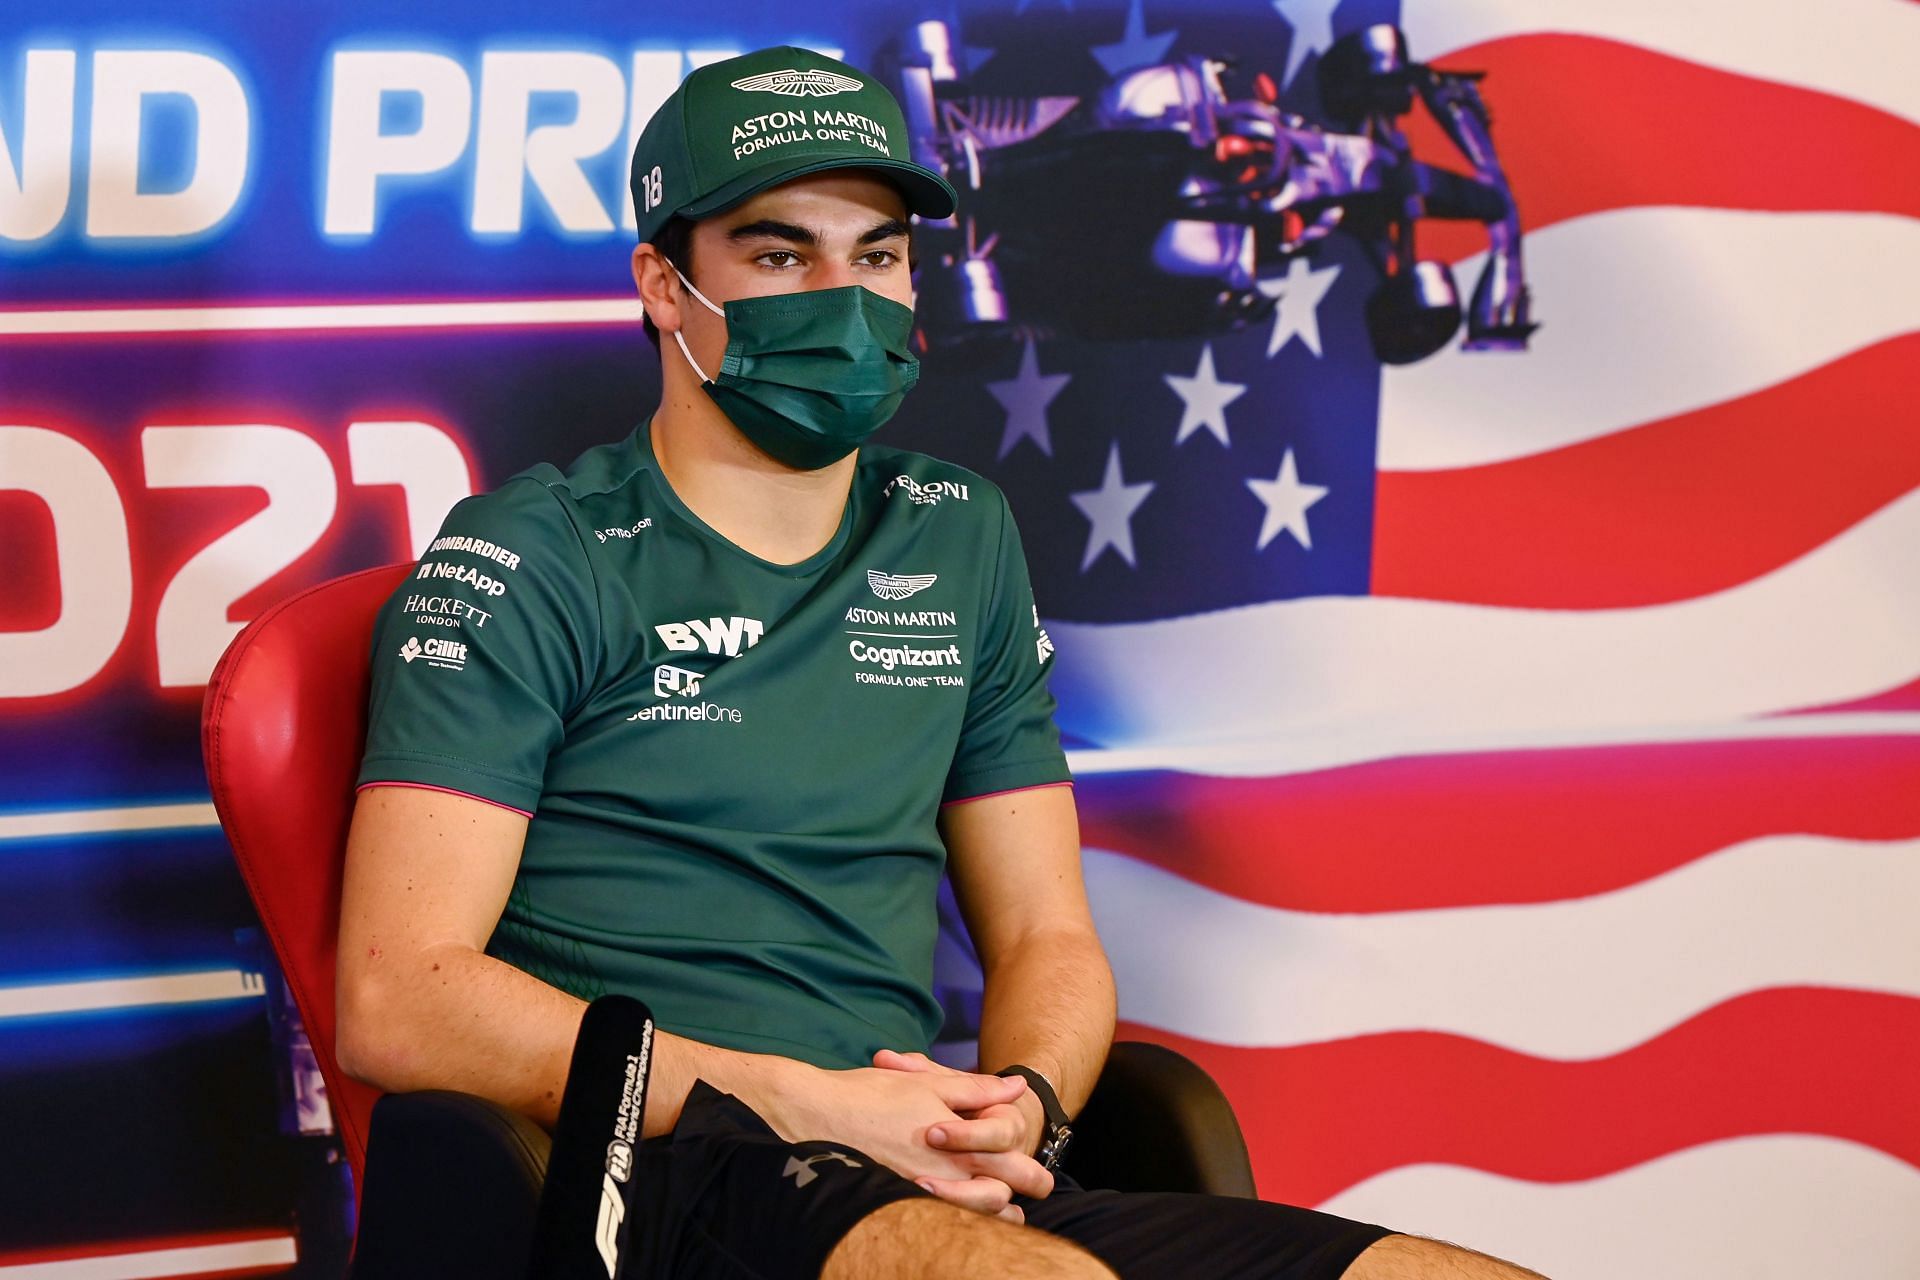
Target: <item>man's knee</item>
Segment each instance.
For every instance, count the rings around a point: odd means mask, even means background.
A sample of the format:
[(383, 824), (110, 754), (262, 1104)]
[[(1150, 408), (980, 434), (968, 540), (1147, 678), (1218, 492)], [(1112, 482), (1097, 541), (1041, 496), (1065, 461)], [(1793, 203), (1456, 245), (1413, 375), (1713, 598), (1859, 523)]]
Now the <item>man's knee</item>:
[(989, 1275), (1013, 1280), (1038, 1280), (1042, 1277), (1059, 1277), (1065, 1280), (1118, 1280), (1114, 1272), (1078, 1245), (1035, 1228), (1016, 1225), (938, 1200), (917, 1198), (892, 1202), (861, 1219), (835, 1247), (822, 1270), (822, 1280), (932, 1280)]
[(1359, 1255), (1343, 1274), (1342, 1280), (1547, 1280), (1537, 1272), (1449, 1243), (1411, 1235), (1397, 1234), (1382, 1237)]

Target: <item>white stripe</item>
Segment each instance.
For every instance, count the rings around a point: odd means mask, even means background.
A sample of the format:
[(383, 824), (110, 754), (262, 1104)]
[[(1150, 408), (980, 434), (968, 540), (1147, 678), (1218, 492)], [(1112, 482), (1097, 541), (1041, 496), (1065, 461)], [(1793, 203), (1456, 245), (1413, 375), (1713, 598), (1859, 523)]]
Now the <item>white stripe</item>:
[(82, 809), (0, 814), (0, 841), (102, 833), (207, 828), (216, 828), (220, 825), (214, 807), (210, 802), (135, 805)]
[(296, 1242), (290, 1235), (222, 1244), (181, 1247), (85, 1257), (45, 1262), (0, 1266), (0, 1275), (9, 1280), (144, 1280), (148, 1278), (211, 1275), (292, 1264), (298, 1261)]
[(1915, 547), (1920, 547), (1920, 491), (1916, 489), (1781, 570), (1709, 596), (1664, 605), (1604, 610), (1536, 610), (1381, 597), (1315, 597), (1138, 624), (1047, 624), (1061, 655), (1051, 677), (1063, 731), (1101, 748), (1224, 750), (1277, 771), (1321, 768), (1386, 757), (1610, 736), (1654, 738), (1670, 727), (1728, 724), (1771, 713), (1856, 699), (1906, 684), (1920, 674), (1920, 591), (1914, 590)]
[[(1861, 712), (1786, 716), (1733, 723), (1642, 727), (1550, 728), (1529, 732), (1450, 735), (1418, 746), (1421, 754), (1452, 754), (1514, 750), (1841, 737), (1908, 737), (1920, 735), (1920, 713)], [(1318, 752), (1296, 750), (1299, 744), (1280, 742), (1237, 743), (1076, 749), (1065, 752), (1069, 766), (1076, 776), (1169, 770), (1219, 777), (1280, 776), (1324, 767)]]
[(88, 308), (0, 311), (0, 335), (151, 334), (206, 332), (322, 331), (616, 324), (638, 323), (644, 314), (637, 298), (474, 301), (470, 302), (235, 305), (128, 308)]
[(265, 994), (262, 975), (234, 969), (150, 976), (128, 976), (103, 979), (0, 987), (0, 1022), (7, 1019), (190, 1003), (259, 998)]
[[(1650, 206), (1591, 214), (1527, 235), (1526, 271), (1542, 326), (1522, 356), (1463, 353), (1457, 344), (1425, 361), (1384, 370), (1378, 460), (1383, 470), (1412, 471), (1477, 466), (1537, 454), (1735, 398), (1791, 379), (1864, 347), (1920, 328), (1920, 291), (1891, 286), (1892, 281), (1920, 279), (1920, 220), (1887, 214), (1762, 212)], [(1454, 267), (1463, 292), (1480, 276), (1484, 253)]]
[[(1246, 902), (1124, 855), (1089, 849), (1084, 857), (1089, 898), (1114, 971), (1121, 1017), (1202, 1040), (1247, 1047), (1282, 1047), (1388, 1032), (1422, 1030), (1460, 1035), (1542, 1058), (1583, 1059), (1615, 1055), (1743, 992), (1800, 984), (1920, 996), (1920, 948), (1913, 939), (1913, 904), (1920, 901), (1920, 840), (1876, 843), (1807, 836), (1774, 836), (1735, 845), (1640, 883), (1592, 897), (1548, 902), (1361, 914), (1308, 913)], [(1282, 828), (1265, 837), (1276, 845), (1287, 838)]]
[(1910, 1280), (1920, 1274), (1920, 1170), (1874, 1148), (1825, 1136), (1772, 1134), (1734, 1138), (1689, 1148), (1598, 1179), (1550, 1184), (1521, 1181), (1453, 1165), (1410, 1165), (1376, 1176), (1317, 1206), (1330, 1213), (1453, 1241), (1543, 1272), (1557, 1280), (1699, 1280), (1704, 1277), (1774, 1280), (1845, 1277), (1849, 1280)]
[[(1920, 9), (1905, 0), (1834, 0), (1813, 10), (1799, 0), (1605, 0), (1423, 0), (1405, 6), (1401, 21), (1413, 57), (1424, 61), (1505, 36), (1552, 32), (1595, 36), (1641, 46), (1692, 62), (1862, 102), (1911, 121), (1920, 121), (1920, 76), (1914, 75), (1914, 50), (1920, 46)], [(1616, 91), (1629, 94), (1633, 87), (1621, 84)]]

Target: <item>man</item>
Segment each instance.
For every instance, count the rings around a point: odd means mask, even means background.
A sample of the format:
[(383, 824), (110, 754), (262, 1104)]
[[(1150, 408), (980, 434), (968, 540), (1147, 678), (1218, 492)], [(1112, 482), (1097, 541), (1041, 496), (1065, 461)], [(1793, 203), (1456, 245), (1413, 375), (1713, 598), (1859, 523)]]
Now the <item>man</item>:
[[(952, 188), (908, 158), (905, 121), (889, 93), (850, 66), (800, 49), (778, 47), (696, 70), (656, 114), (634, 151), (635, 282), (662, 358), (662, 401), (631, 438), (589, 451), (565, 473), (544, 464), (456, 507), (419, 568), (389, 603), (377, 635), (369, 739), (348, 855), (340, 950), (340, 1058), (348, 1072), (392, 1091), (445, 1086), (487, 1096), (553, 1125), (586, 1001), (608, 991), (638, 995), (659, 1018), (638, 1174), (661, 1212), (642, 1234), (642, 1275), (1517, 1276), (1530, 1274), (1472, 1253), (1303, 1210), (1240, 1200), (1085, 1191), (1055, 1177), (1034, 1154), (1094, 1085), (1114, 1030), (1115, 994), (1081, 883), (1077, 827), (1025, 562), (1002, 496), (978, 476), (920, 455), (862, 445), (914, 383), (910, 215), (948, 216)], [(986, 973), (978, 1073), (941, 1068), (922, 1053), (941, 1021), (930, 991), (937, 879), (948, 870)]]

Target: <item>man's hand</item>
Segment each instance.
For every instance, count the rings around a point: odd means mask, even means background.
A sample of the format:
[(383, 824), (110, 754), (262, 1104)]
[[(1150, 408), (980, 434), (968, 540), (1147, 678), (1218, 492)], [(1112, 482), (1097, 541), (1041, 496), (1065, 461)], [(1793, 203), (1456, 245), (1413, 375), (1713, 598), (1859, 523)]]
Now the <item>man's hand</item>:
[[(1019, 1187), (1019, 1193), (1036, 1199), (1045, 1198), (1053, 1189), (1053, 1177), (1032, 1158), (1045, 1130), (1044, 1110), (1036, 1094), (1023, 1087), (1011, 1102), (998, 1102), (963, 1113), (955, 1122), (937, 1125), (927, 1131), (930, 1146), (950, 1153), (970, 1153), (983, 1157), (1001, 1153), (1022, 1157), (1045, 1175), (1044, 1187), (1037, 1191)], [(901, 1053), (883, 1048), (874, 1055), (875, 1066), (886, 1070), (972, 1079), (1003, 1079), (969, 1074), (939, 1063), (920, 1053)], [(928, 1187), (937, 1194), (946, 1195), (938, 1185)]]
[[(1052, 1190), (1052, 1175), (1016, 1145), (1025, 1127), (1014, 1102), (1027, 1091), (1025, 1080), (964, 1073), (931, 1064), (932, 1070), (863, 1068), (820, 1072), (808, 1089), (786, 1093), (779, 1103), (762, 1111), (770, 1126), (786, 1141), (829, 1140), (855, 1147), (944, 1200), (1017, 1223), (1025, 1217), (1010, 1201), (1014, 1193), (1040, 1198)], [(980, 1112), (995, 1112), (986, 1131), (963, 1129), (979, 1147), (944, 1145), (929, 1135), (979, 1125)]]

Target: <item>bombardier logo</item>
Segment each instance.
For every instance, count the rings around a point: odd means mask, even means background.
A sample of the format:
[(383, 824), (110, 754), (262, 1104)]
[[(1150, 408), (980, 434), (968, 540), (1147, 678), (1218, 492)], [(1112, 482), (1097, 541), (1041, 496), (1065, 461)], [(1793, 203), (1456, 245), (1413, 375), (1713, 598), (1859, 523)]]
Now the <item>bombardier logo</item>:
[(429, 639), (423, 643), (416, 637), (410, 636), (397, 654), (410, 666), (416, 659), (425, 658), (430, 666), (462, 670), (467, 660), (467, 644), (438, 638)]
[(885, 600), (899, 600), (907, 598), (933, 585), (937, 580), (936, 574), (913, 575), (893, 575), (869, 569), (866, 574), (870, 587), (876, 596)]
[(824, 69), (800, 70), (789, 68), (743, 78), (732, 82), (732, 87), (747, 92), (767, 92), (796, 97), (824, 97), (862, 89), (862, 82)]

